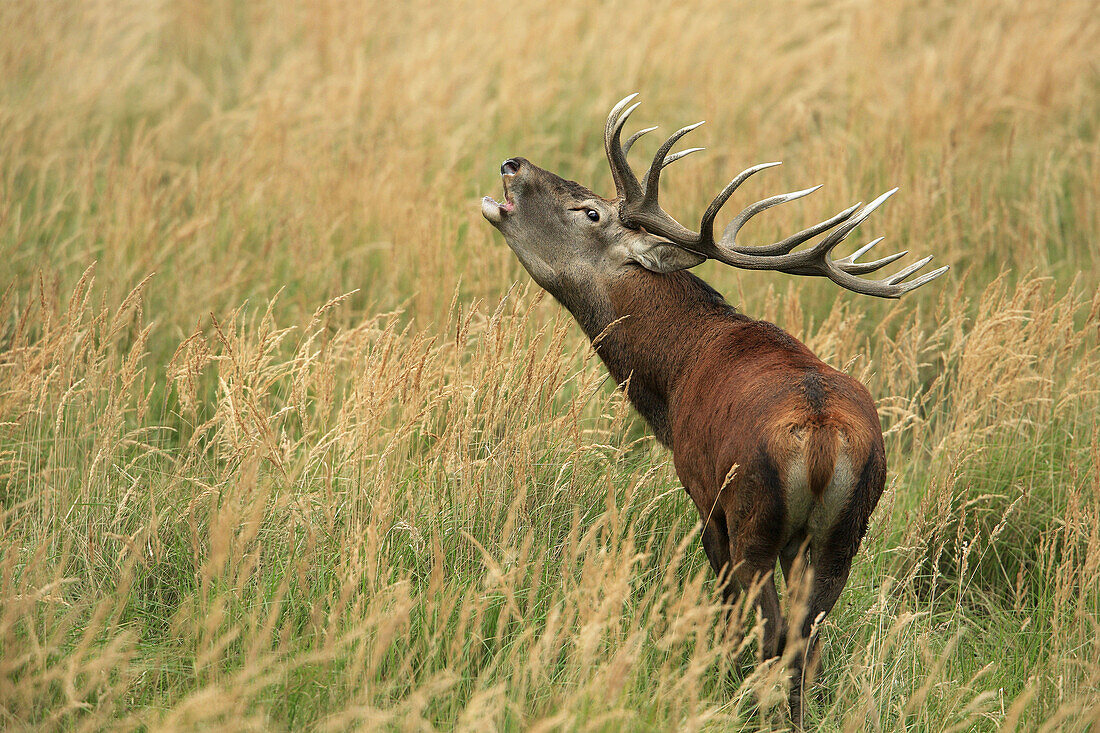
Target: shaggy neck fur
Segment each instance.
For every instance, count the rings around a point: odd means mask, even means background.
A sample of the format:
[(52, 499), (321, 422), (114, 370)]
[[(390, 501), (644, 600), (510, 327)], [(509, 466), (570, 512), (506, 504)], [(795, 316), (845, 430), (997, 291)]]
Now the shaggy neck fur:
[(724, 301), (720, 294), (695, 275), (685, 271), (660, 275), (637, 267), (610, 284), (604, 297), (594, 304), (590, 296), (581, 302), (559, 297), (594, 343), (595, 349), (619, 385), (629, 382), (626, 395), (649, 424), (660, 442), (671, 446), (669, 405), (674, 395), (678, 379), (690, 369), (702, 345), (731, 321), (750, 321)]

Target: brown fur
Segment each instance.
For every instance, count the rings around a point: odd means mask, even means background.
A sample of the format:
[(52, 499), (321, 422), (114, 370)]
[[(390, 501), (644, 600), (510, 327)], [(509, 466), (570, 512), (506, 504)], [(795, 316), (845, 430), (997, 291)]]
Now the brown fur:
[(810, 429), (807, 450), (807, 456), (809, 475), (809, 486), (814, 496), (820, 498), (832, 477), (836, 453), (837, 435), (835, 431), (823, 426), (815, 426)]
[[(797, 722), (801, 716), (801, 685), (803, 666), (813, 664), (811, 633), (813, 618), (829, 611), (839, 595), (885, 482), (884, 446), (879, 419), (871, 397), (860, 383), (823, 363), (797, 339), (770, 323), (750, 319), (729, 307), (715, 291), (690, 273), (654, 274), (639, 268), (609, 285), (610, 299), (599, 318), (584, 327), (596, 337), (610, 323), (618, 319), (596, 348), (619, 384), (629, 381), (628, 396), (653, 428), (659, 440), (672, 449), (676, 469), (704, 521), (703, 543), (714, 570), (723, 578), (734, 576), (726, 591), (728, 599), (773, 571), (778, 557), (787, 576), (803, 542), (809, 546), (810, 583), (806, 618), (781, 619), (773, 580), (766, 582), (756, 603), (768, 622), (761, 652), (765, 658), (781, 652), (787, 643), (801, 643), (805, 651), (793, 661), (791, 706)], [(818, 504), (833, 477), (841, 447), (851, 467), (850, 495), (833, 522), (813, 536), (807, 527), (792, 526), (782, 483), (797, 461), (804, 458), (810, 491)]]

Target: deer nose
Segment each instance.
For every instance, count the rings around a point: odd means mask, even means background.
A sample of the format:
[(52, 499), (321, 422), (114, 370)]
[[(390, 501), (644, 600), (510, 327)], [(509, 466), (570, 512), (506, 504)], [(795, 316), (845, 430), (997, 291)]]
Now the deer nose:
[(501, 166), (501, 175), (513, 175), (517, 173), (520, 167), (520, 161), (516, 159), (511, 158), (504, 161)]

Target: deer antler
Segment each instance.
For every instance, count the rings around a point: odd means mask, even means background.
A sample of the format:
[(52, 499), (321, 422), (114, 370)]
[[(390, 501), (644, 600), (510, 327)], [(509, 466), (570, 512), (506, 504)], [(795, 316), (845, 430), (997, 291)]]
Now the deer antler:
[[(766, 209), (809, 195), (821, 186), (763, 199), (745, 208), (727, 226), (720, 240), (716, 243), (713, 236), (714, 220), (722, 207), (742, 183), (757, 172), (775, 166), (778, 162), (756, 165), (740, 173), (716, 196), (703, 214), (698, 232), (687, 229), (662, 209), (658, 202), (661, 171), (671, 163), (703, 148), (695, 148), (672, 154), (671, 149), (682, 137), (699, 126), (701, 122), (677, 130), (659, 147), (645, 176), (640, 182), (627, 162), (627, 152), (638, 138), (656, 128), (643, 129), (620, 144), (623, 125), (639, 103), (631, 104), (637, 93), (622, 99), (611, 111), (605, 129), (605, 148), (619, 199), (619, 218), (625, 226), (643, 228), (670, 241), (679, 247), (738, 268), (757, 270), (774, 270), (796, 275), (823, 276), (851, 291), (883, 298), (896, 298), (937, 278), (949, 269), (946, 265), (908, 282), (904, 282), (933, 259), (929, 256), (882, 280), (867, 280), (856, 276), (876, 271), (907, 255), (907, 250), (869, 262), (856, 261), (884, 238), (875, 239), (847, 257), (835, 260), (828, 255), (861, 223), (898, 189), (889, 190), (862, 208), (860, 202), (826, 220), (777, 242), (767, 245), (746, 247), (736, 244), (736, 235), (749, 219)], [(807, 249), (792, 252), (796, 247), (829, 230), (833, 231)]]

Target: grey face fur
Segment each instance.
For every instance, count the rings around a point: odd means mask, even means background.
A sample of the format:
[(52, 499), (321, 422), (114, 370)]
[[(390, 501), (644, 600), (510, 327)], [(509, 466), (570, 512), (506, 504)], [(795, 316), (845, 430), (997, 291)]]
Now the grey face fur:
[(704, 261), (704, 257), (677, 247), (667, 240), (640, 229), (630, 229), (620, 222), (616, 202), (606, 200), (580, 184), (564, 179), (521, 158), (507, 160), (501, 167), (505, 198), (503, 203), (486, 196), (482, 202), (482, 213), (504, 236), (509, 246), (535, 281), (560, 299), (564, 289), (597, 286), (630, 267), (641, 266), (656, 272), (670, 272), (694, 266)]

